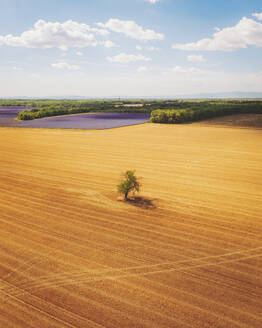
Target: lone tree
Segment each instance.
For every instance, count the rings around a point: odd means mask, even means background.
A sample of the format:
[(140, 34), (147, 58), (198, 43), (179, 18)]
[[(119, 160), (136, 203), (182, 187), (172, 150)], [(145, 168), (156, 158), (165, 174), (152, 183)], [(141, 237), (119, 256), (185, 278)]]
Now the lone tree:
[(119, 193), (124, 194), (126, 201), (128, 198), (128, 194), (131, 192), (135, 193), (140, 191), (141, 184), (138, 180), (137, 176), (135, 174), (135, 170), (128, 170), (124, 173), (123, 178), (123, 180), (121, 181), (117, 187)]

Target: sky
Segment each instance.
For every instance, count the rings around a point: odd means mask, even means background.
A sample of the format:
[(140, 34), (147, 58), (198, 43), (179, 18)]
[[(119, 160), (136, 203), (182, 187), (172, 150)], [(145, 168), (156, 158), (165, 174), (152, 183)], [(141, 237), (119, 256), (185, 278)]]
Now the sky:
[(89, 0), (0, 0), (0, 97), (64, 97), (72, 96), (95, 97), (168, 97), (204, 93), (239, 92), (262, 92), (262, 0)]

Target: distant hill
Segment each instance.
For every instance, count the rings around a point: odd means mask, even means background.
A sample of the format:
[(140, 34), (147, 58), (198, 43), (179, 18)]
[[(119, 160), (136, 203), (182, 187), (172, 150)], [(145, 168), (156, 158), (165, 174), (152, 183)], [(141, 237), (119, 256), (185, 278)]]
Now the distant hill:
[(77, 95), (69, 95), (38, 97), (23, 96), (5, 97), (0, 97), (0, 99), (68, 99), (72, 100), (91, 99), (122, 99), (120, 100), (127, 99), (216, 99), (220, 98), (225, 99), (236, 99), (234, 98), (242, 99), (240, 98), (247, 99), (255, 99), (262, 98), (262, 92), (241, 92), (235, 91), (237, 92), (231, 92), (209, 93), (190, 94), (186, 95), (176, 95), (154, 96), (155, 95), (149, 96), (121, 96), (103, 97), (103, 95), (100, 97), (83, 96)]
[(178, 96), (178, 98), (191, 99), (193, 98), (198, 99), (212, 99), (221, 98), (225, 99), (240, 98), (249, 98), (247, 99), (254, 98), (262, 98), (262, 92), (223, 92), (219, 93), (204, 93), (188, 95), (184, 95)]

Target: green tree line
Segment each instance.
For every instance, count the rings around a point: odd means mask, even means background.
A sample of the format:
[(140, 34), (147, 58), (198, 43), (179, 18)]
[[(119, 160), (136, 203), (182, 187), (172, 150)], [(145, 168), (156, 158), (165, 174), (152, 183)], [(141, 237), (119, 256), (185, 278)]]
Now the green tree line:
[(235, 103), (215, 104), (193, 108), (188, 108), (180, 110), (175, 109), (171, 110), (155, 110), (151, 112), (151, 117), (150, 121), (154, 123), (164, 123), (175, 124), (191, 122), (203, 120), (216, 117), (229, 115), (240, 114), (246, 114), (251, 113), (262, 114), (262, 102), (252, 102), (248, 103)]
[(228, 100), (218, 99), (211, 100), (197, 99), (193, 100), (165, 99), (81, 99), (77, 100), (65, 99), (0, 99), (0, 106), (19, 106), (27, 108), (19, 113), (18, 119), (23, 120), (31, 120), (45, 117), (76, 114), (94, 112), (126, 112), (151, 113), (151, 121), (158, 123), (180, 123), (196, 121), (209, 118), (226, 115), (241, 113), (261, 113), (262, 101), (257, 100), (239, 99), (232, 99)]

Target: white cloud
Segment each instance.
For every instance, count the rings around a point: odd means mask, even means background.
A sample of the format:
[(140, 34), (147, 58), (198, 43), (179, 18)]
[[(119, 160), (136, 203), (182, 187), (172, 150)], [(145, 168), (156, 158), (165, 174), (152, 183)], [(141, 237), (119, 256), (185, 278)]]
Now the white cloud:
[(137, 45), (136, 48), (139, 52), (140, 51), (144, 49), (144, 50), (151, 51), (158, 51), (159, 49), (159, 48), (152, 46), (143, 47), (139, 45)]
[(147, 2), (154, 4), (160, 1), (161, 0), (144, 0)]
[(151, 58), (147, 57), (144, 56), (140, 54), (138, 55), (129, 54), (121, 53), (121, 54), (111, 57), (107, 57), (107, 60), (111, 61), (109, 62), (123, 63), (127, 63), (139, 61), (151, 61)]
[(66, 50), (71, 47), (79, 47), (77, 48), (92, 46), (97, 46), (99, 43), (95, 35), (100, 36), (106, 36), (110, 33), (105, 29), (93, 28), (86, 24), (79, 23), (69, 20), (63, 23), (55, 22), (47, 22), (43, 20), (38, 20), (35, 24), (33, 28), (24, 32), (19, 36), (14, 36), (10, 34), (4, 36), (0, 36), (0, 45), (5, 45), (18, 47), (41, 48), (46, 49), (56, 47), (62, 50)]
[(187, 57), (188, 61), (193, 62), (204, 62), (207, 60), (201, 55), (190, 55), (188, 56)]
[(159, 49), (159, 48), (152, 46), (148, 46), (147, 48), (146, 46), (146, 50), (151, 51), (158, 51)]
[(172, 68), (172, 71), (176, 73), (204, 73), (204, 71), (194, 67), (187, 68), (187, 67), (176, 66)]
[(146, 66), (141, 66), (137, 68), (137, 72), (144, 72), (148, 70)]
[(102, 46), (103, 44), (105, 48), (110, 48), (118, 46), (113, 42), (109, 40), (105, 40), (107, 41), (101, 42)]
[(218, 50), (227, 51), (232, 51), (247, 47), (247, 46), (251, 45), (259, 47), (262, 47), (262, 24), (251, 19), (244, 17), (235, 26), (222, 29), (213, 34), (213, 38), (208, 38), (202, 39), (197, 42), (182, 44), (175, 44), (171, 47), (174, 49), (187, 50), (191, 51), (194, 50), (203, 50), (214, 51)]
[(262, 20), (262, 12), (260, 13), (256, 13), (252, 14), (252, 16), (257, 18), (258, 20)]
[(79, 51), (77, 51), (76, 54), (78, 56), (83, 56), (83, 53)]
[(105, 24), (101, 23), (97, 23), (98, 26), (104, 28), (108, 29), (114, 32), (123, 34), (128, 37), (138, 40), (144, 41), (155, 40), (162, 40), (164, 37), (164, 35), (160, 33), (156, 33), (156, 32), (150, 29), (145, 29), (137, 24), (133, 21), (127, 21), (116, 19), (109, 19)]
[(60, 69), (75, 70), (73, 71), (78, 70), (81, 68), (79, 66), (75, 65), (71, 65), (65, 62), (58, 62), (60, 63), (55, 63), (50, 65), (54, 68)]

